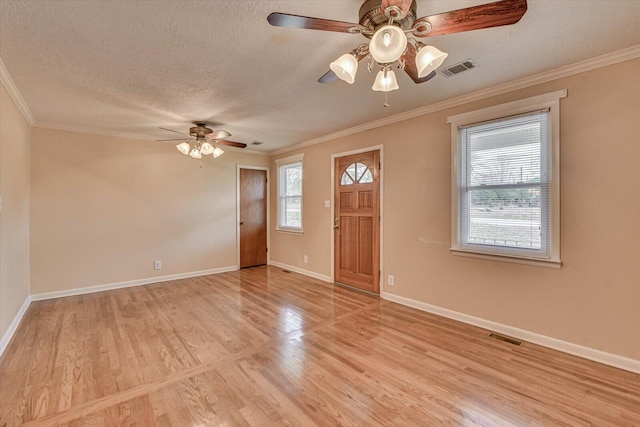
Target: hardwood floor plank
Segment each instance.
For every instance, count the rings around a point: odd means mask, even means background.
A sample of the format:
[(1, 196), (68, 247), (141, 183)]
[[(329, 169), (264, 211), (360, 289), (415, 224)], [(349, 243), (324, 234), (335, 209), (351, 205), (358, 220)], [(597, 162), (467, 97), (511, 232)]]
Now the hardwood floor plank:
[(228, 273), (33, 303), (0, 363), (0, 426), (29, 425), (231, 425), (236, 426), (390, 425), (475, 425), (479, 426), (538, 425), (570, 426), (591, 425), (640, 426), (640, 376), (527, 343), (519, 347), (487, 337), (490, 332), (272, 267), (260, 267)]

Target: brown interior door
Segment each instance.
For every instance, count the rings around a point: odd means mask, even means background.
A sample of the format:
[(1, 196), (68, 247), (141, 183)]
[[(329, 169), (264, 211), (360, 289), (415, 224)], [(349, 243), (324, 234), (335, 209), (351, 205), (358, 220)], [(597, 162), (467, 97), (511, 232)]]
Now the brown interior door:
[(267, 207), (267, 175), (265, 170), (244, 169), (240, 168), (240, 268), (267, 264), (267, 223), (266, 219)]
[(334, 218), (335, 244), (335, 278), (337, 282), (375, 293), (379, 293), (380, 268), (379, 263), (379, 219), (379, 150), (337, 158), (335, 166), (335, 214)]

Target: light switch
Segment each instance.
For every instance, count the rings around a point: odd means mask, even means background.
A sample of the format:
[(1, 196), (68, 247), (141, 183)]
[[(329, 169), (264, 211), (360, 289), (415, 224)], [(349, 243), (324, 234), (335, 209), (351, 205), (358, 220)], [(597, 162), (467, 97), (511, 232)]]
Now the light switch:
[(325, 208), (327, 208), (331, 207), (331, 205), (330, 200), (325, 200), (324, 204)]

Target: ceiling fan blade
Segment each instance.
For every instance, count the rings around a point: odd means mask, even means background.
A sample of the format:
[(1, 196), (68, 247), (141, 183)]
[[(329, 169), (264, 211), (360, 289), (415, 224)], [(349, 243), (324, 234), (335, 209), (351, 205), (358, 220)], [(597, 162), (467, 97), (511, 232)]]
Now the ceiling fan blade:
[(436, 72), (435, 70), (430, 73), (426, 76), (418, 79), (417, 74), (413, 75), (405, 66), (405, 70), (407, 73), (414, 81), (417, 84), (423, 83), (430, 80), (435, 77), (437, 73)]
[(282, 13), (274, 12), (269, 15), (267, 19), (270, 24), (274, 26), (316, 30), (342, 32), (349, 32), (349, 29), (358, 27), (358, 24), (331, 20)]
[(416, 49), (410, 42), (407, 46), (407, 51), (402, 58), (405, 62), (404, 70), (415, 83), (418, 84), (425, 82), (433, 78), (436, 74), (435, 70), (426, 76), (421, 78), (417, 76), (419, 75), (415, 61), (416, 57)]
[[(337, 80), (338, 80), (338, 76), (331, 70), (318, 79), (319, 84), (320, 83), (331, 83)], [(368, 51), (366, 51), (358, 54), (357, 60), (360, 61), (366, 57), (368, 55)]]
[(159, 129), (165, 130), (168, 131), (182, 135), (184, 135), (190, 137), (191, 137), (191, 135), (181, 132), (176, 131), (171, 129), (160, 127)]
[(215, 130), (211, 133), (206, 135), (207, 136), (211, 139), (213, 140), (217, 140), (226, 138), (232, 135), (228, 132), (223, 130)]
[(399, 12), (393, 8), (390, 12), (390, 15), (396, 20), (402, 19), (409, 13), (413, 0), (382, 0), (381, 7), (381, 11), (386, 14), (386, 9), (391, 6), (393, 6), (399, 10)]
[(330, 70), (317, 80), (320, 83), (331, 83), (337, 80), (338, 78), (334, 71)]
[(225, 145), (240, 148), (245, 148), (247, 145), (248, 144), (231, 141), (223, 140), (218, 140), (214, 143), (221, 145)]
[[(493, 27), (515, 24), (520, 20), (527, 10), (527, 0), (502, 0), (495, 2), (471, 7), (419, 18), (414, 23), (413, 28), (419, 31), (413, 35), (419, 37), (425, 37), (449, 34)], [(425, 27), (425, 23), (431, 24), (431, 30), (427, 33), (421, 36), (419, 32)]]

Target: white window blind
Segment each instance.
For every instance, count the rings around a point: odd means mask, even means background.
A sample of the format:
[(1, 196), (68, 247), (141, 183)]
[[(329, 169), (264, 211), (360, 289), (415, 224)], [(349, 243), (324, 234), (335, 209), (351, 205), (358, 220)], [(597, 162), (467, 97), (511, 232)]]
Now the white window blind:
[(278, 229), (293, 231), (302, 231), (302, 191), (303, 169), (302, 157), (298, 160), (292, 161), (281, 164), (278, 161)]
[(459, 241), (460, 248), (498, 254), (542, 258), (550, 258), (552, 247), (552, 197), (551, 181), (552, 177), (551, 122), (549, 109), (545, 109), (510, 117), (459, 127), (458, 172), (458, 188), (459, 206), (458, 231)]

